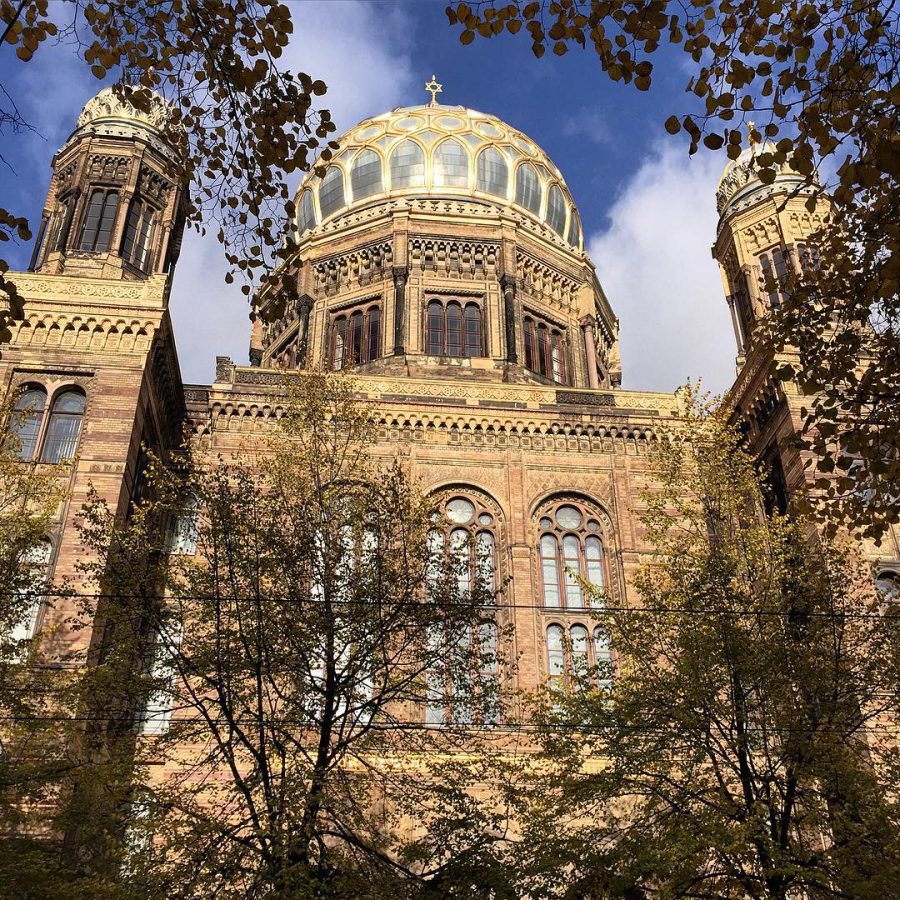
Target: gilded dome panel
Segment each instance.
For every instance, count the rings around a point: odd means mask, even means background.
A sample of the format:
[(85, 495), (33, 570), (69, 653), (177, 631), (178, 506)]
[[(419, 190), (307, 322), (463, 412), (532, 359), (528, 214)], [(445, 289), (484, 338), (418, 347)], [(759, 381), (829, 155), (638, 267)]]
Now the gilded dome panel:
[[(531, 220), (542, 225), (541, 234), (581, 250), (582, 236), (575, 205), (559, 171), (534, 142), (496, 117), (461, 107), (431, 104), (397, 109), (362, 122), (338, 139), (342, 151), (327, 165), (324, 180), (310, 172), (300, 186), (298, 199), (307, 204), (296, 225), (301, 233), (352, 210), (357, 204), (371, 204), (397, 197), (463, 197), (475, 202), (506, 205), (524, 222)], [(340, 177), (332, 172), (337, 160), (341, 159)], [(365, 172), (357, 169), (357, 161), (365, 159)]]

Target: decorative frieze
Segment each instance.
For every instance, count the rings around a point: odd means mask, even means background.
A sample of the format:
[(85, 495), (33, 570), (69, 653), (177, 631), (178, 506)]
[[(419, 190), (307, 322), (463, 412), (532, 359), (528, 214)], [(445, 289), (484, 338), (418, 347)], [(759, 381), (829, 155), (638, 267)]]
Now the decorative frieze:
[(104, 154), (102, 155), (91, 155), (88, 162), (88, 169), (87, 173), (89, 180), (120, 184), (124, 182), (127, 175), (131, 157), (122, 155)]
[(499, 245), (487, 242), (473, 242), (423, 237), (414, 237), (409, 240), (409, 262), (410, 268), (424, 272), (435, 273), (447, 278), (483, 278), (496, 274), (498, 266)]
[(370, 246), (361, 248), (328, 259), (315, 264), (313, 270), (316, 292), (330, 296), (340, 291), (367, 285), (385, 278), (389, 272), (393, 259), (393, 250), (390, 241), (385, 241)]
[(517, 252), (517, 267), (524, 292), (534, 298), (553, 308), (561, 309), (571, 314), (577, 312), (578, 294), (580, 285), (577, 281), (529, 255), (522, 252)]

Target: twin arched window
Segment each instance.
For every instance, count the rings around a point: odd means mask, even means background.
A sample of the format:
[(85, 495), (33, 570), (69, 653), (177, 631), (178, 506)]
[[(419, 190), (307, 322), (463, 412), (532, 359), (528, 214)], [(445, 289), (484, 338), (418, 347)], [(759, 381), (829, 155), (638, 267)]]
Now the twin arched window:
[(612, 685), (612, 656), (608, 632), (601, 624), (595, 626), (589, 640), (588, 627), (580, 623), (571, 624), (568, 635), (562, 625), (554, 623), (547, 627), (547, 658), (548, 674), (552, 688), (561, 688), (566, 678), (584, 679), (594, 671), (597, 686), (609, 690)]
[(377, 304), (368, 307), (342, 313), (333, 319), (331, 330), (331, 368), (335, 371), (372, 361), (381, 355), (381, 321), (380, 308)]
[(527, 368), (561, 384), (568, 384), (568, 374), (566, 362), (566, 342), (564, 333), (560, 329), (527, 315), (524, 324), (525, 364)]
[(599, 518), (592, 511), (568, 501), (554, 501), (541, 515), (539, 521), (540, 536), (539, 543), (542, 583), (543, 605), (549, 608), (583, 609), (588, 605), (599, 605), (596, 598), (583, 589), (579, 578), (583, 578), (600, 591), (606, 585), (604, 551)]
[(110, 190), (97, 188), (92, 191), (90, 195), (84, 220), (79, 245), (79, 250), (91, 252), (106, 252), (109, 248), (119, 203), (119, 190)]
[(122, 247), (122, 257), (128, 262), (143, 271), (148, 271), (150, 264), (150, 253), (156, 214), (156, 210), (140, 198), (134, 197), (129, 210)]
[[(497, 548), (495, 515), (485, 504), (465, 496), (452, 494), (445, 497), (437, 504), (432, 528), (429, 534), (429, 547), (433, 564), (437, 564), (443, 554), (448, 553), (453, 564), (452, 569), (460, 593), (468, 594), (476, 583), (481, 591), (494, 592), (497, 587)], [(442, 575), (435, 569), (432, 576), (438, 578)]]
[(479, 357), (484, 355), (483, 340), (482, 315), (480, 306), (475, 303), (467, 303), (464, 308), (459, 302), (453, 301), (446, 304), (437, 300), (433, 300), (428, 303), (426, 317), (426, 354), (435, 356), (442, 355), (454, 357)]
[(49, 412), (46, 416), (47, 394), (41, 386), (30, 386), (21, 393), (15, 405), (9, 429), (18, 442), (18, 455), (21, 460), (33, 460), (40, 447), (39, 462), (54, 464), (74, 456), (83, 421), (86, 397), (79, 389), (66, 389), (55, 395)]

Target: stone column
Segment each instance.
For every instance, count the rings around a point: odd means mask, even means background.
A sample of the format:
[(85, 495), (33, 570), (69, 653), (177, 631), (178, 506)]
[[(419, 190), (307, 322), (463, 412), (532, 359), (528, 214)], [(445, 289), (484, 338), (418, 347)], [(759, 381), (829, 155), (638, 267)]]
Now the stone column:
[(594, 389), (599, 389), (599, 384), (597, 370), (596, 348), (595, 345), (593, 327), (593, 320), (589, 318), (582, 321), (581, 325), (584, 345), (587, 369), (588, 383), (589, 388)]
[(503, 274), (500, 279), (500, 283), (503, 294), (504, 304), (504, 313), (505, 335), (507, 353), (506, 358), (509, 363), (518, 363), (516, 342), (515, 301), (516, 281), (515, 276), (510, 274)]
[(737, 312), (735, 305), (735, 298), (733, 294), (727, 294), (727, 299), (738, 350), (738, 354), (743, 351), (743, 340), (740, 329)]
[(406, 313), (405, 294), (408, 277), (408, 267), (394, 267), (393, 273), (395, 293), (394, 316), (394, 347), (393, 352), (395, 356), (405, 355), (405, 344), (404, 333)]
[(298, 329), (298, 367), (305, 365), (309, 344), (309, 332), (310, 314), (314, 303), (313, 298), (306, 294), (304, 294), (299, 298), (297, 306), (300, 319)]

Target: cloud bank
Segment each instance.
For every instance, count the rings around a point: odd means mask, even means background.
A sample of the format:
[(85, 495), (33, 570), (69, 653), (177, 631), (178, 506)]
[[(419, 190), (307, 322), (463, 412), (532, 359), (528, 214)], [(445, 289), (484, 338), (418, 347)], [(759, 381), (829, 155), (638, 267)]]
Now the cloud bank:
[(620, 321), (620, 347), (623, 370), (623, 387), (636, 390), (672, 390), (687, 380), (702, 378), (705, 388), (720, 393), (734, 381), (735, 341), (717, 267), (709, 252), (716, 230), (715, 188), (725, 162), (721, 155), (701, 153), (689, 159), (683, 147), (656, 144), (623, 189), (608, 214), (609, 226), (588, 239), (588, 248), (600, 280)]

